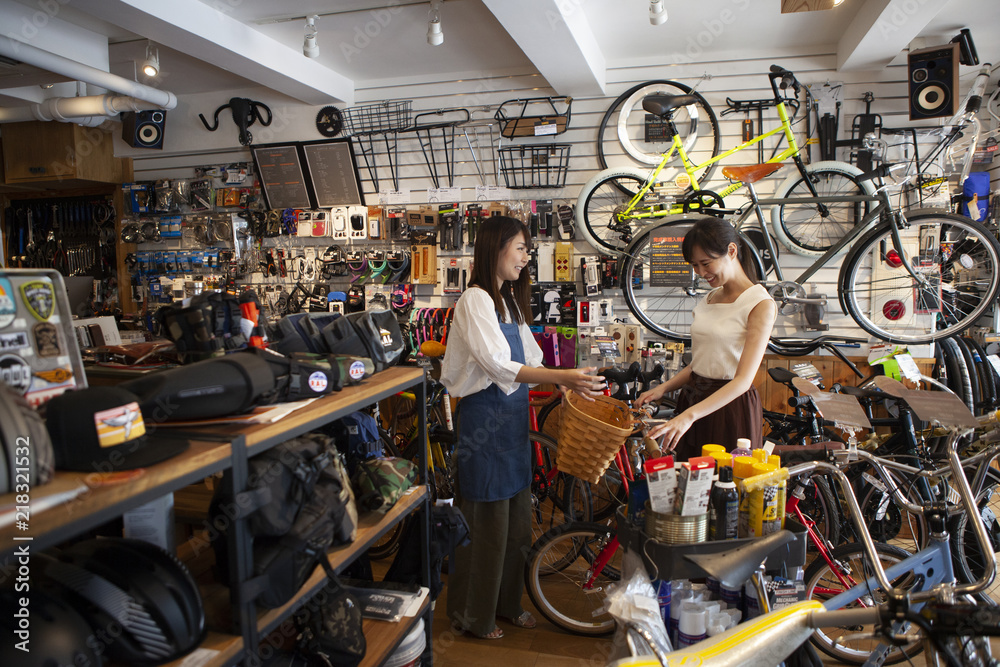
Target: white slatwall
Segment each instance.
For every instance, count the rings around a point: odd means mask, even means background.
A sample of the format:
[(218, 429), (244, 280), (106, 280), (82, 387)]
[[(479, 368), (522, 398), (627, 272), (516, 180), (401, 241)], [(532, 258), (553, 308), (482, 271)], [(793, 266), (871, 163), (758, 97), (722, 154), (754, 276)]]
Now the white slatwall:
[[(524, 199), (547, 198), (574, 203), (582, 185), (598, 170), (595, 139), (601, 118), (613, 100), (624, 90), (648, 80), (669, 79), (692, 85), (719, 112), (725, 108), (725, 99), (760, 99), (772, 96), (766, 74), (772, 62), (793, 71), (802, 83), (821, 85), (828, 81), (844, 83), (838, 139), (849, 138), (853, 117), (865, 111), (862, 95), (869, 90), (876, 96), (871, 111), (882, 115), (885, 126), (908, 126), (905, 67), (892, 66), (876, 73), (836, 73), (833, 53), (801, 53), (780, 58), (752, 58), (688, 64), (645, 64), (609, 69), (607, 77), (607, 96), (575, 98), (569, 130), (553, 138), (531, 138), (514, 141), (519, 144), (555, 142), (572, 144), (572, 155), (565, 188), (554, 190), (518, 190), (514, 195)], [(171, 155), (151, 155), (149, 151), (119, 150), (135, 158), (136, 180), (191, 177), (194, 166), (250, 159), (248, 152), (235, 144), (236, 129), (225, 111), (219, 132), (208, 134), (197, 119), (198, 112), (207, 114), (226, 101), (222, 94), (195, 96), (169, 115), (166, 138)], [(477, 73), (458, 80), (426, 78), (422, 80), (379, 84), (358, 88), (357, 105), (389, 100), (412, 99), (414, 112), (456, 107), (473, 109), (517, 98), (521, 99), (555, 94), (536, 73), (518, 72)], [(312, 122), (319, 107), (300, 105), (262, 90), (235, 93), (268, 102), (276, 116), (271, 128), (253, 128), (257, 142), (319, 139)], [(411, 191), (413, 203), (425, 201), (425, 189), (432, 185), (415, 135), (399, 135), (399, 189)], [(862, 332), (839, 309), (836, 297), (837, 271), (835, 267), (822, 271), (811, 285), (831, 298), (827, 317), (832, 333), (860, 336)], [(479, 178), (465, 138), (459, 130), (456, 142), (456, 186), (463, 187), (463, 197), (471, 201)], [(720, 117), (723, 150), (740, 141), (742, 113)], [(796, 336), (799, 317), (779, 317), (776, 334)], [(420, 287), (420, 306), (449, 304), (454, 298), (423, 294), (427, 287)], [(756, 149), (729, 157), (723, 164), (747, 164), (756, 162)], [(369, 203), (376, 204), (375, 192), (359, 156), (359, 166)], [(378, 156), (382, 190), (392, 186), (384, 154)], [(757, 191), (768, 195), (788, 168), (760, 183)], [(786, 252), (789, 275), (808, 263)], [(765, 131), (778, 123), (772, 108), (765, 112)], [(805, 122), (796, 125), (799, 143), (804, 144)], [(593, 252), (585, 242), (576, 242), (577, 252), (586, 254)], [(722, 189), (718, 170), (710, 188)], [(971, 82), (971, 75), (963, 77), (962, 95)], [(627, 312), (623, 300), (615, 296), (620, 313)], [(994, 182), (1000, 177), (999, 165), (993, 167)], [(491, 114), (476, 112), (474, 118), (489, 118)], [(846, 160), (847, 152), (841, 148), (838, 158)], [(819, 160), (818, 149), (813, 146), (813, 160)]]

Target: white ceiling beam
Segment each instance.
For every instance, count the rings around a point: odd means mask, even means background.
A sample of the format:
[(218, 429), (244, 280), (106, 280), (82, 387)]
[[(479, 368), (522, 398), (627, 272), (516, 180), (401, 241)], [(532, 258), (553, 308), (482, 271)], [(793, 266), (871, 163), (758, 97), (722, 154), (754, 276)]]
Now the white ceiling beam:
[(878, 70), (884, 68), (908, 46), (941, 10), (946, 3), (940, 2), (919, 2), (915, 0), (866, 0), (860, 7), (855, 17), (843, 34), (837, 46), (838, 71), (861, 70)]
[[(605, 58), (583, 10), (578, 4), (557, 0), (483, 0), (485, 4), (553, 89), (560, 95), (605, 95), (606, 71)], [(447, 1), (443, 11), (443, 20), (447, 20)]]
[[(192, 0), (73, 0), (75, 8), (187, 54), (305, 103), (315, 105), (332, 103), (354, 104), (354, 81), (303, 55), (300, 44), (290, 46), (274, 40), (205, 3)], [(224, 1), (214, 4), (223, 10), (228, 6)]]

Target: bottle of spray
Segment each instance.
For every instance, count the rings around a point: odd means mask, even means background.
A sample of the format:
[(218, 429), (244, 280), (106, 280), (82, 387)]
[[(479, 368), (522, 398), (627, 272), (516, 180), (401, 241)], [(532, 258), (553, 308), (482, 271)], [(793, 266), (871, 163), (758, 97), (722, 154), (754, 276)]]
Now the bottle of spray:
[(739, 517), (739, 494), (733, 481), (733, 469), (727, 466), (719, 467), (719, 480), (712, 489), (709, 504), (709, 540), (715, 540), (738, 539)]

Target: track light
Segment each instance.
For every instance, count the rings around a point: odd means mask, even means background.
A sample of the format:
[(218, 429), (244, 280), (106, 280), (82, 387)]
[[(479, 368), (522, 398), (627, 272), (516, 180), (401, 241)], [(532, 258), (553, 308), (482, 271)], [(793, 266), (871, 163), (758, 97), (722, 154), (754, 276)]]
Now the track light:
[(160, 68), (158, 56), (158, 50), (149, 43), (146, 44), (146, 54), (145, 59), (142, 65), (142, 70), (145, 76), (150, 77), (157, 77)]
[(305, 28), (305, 33), (303, 47), (303, 54), (307, 57), (316, 59), (319, 55), (319, 49), (317, 41), (318, 30), (315, 23), (319, 18), (318, 14), (307, 17)]
[(666, 22), (667, 18), (667, 13), (663, 5), (663, 0), (651, 0), (649, 7), (649, 20), (652, 25), (660, 25)]
[(443, 0), (431, 0), (430, 5), (427, 38), (428, 44), (435, 46), (441, 45), (445, 39), (442, 31), (440, 11)]

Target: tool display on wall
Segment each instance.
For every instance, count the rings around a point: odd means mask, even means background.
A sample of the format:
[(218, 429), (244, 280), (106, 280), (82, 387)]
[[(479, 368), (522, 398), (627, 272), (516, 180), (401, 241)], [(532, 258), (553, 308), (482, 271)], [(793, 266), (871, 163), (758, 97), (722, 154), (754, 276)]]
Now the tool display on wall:
[(216, 131), (219, 126), (219, 114), (227, 108), (231, 111), (232, 118), (239, 131), (238, 137), (241, 145), (248, 146), (252, 144), (254, 138), (248, 128), (258, 121), (264, 126), (269, 126), (272, 121), (272, 114), (270, 108), (263, 103), (246, 98), (235, 97), (230, 99), (228, 103), (217, 108), (214, 113), (213, 122), (211, 126), (203, 114), (198, 116), (208, 131)]

